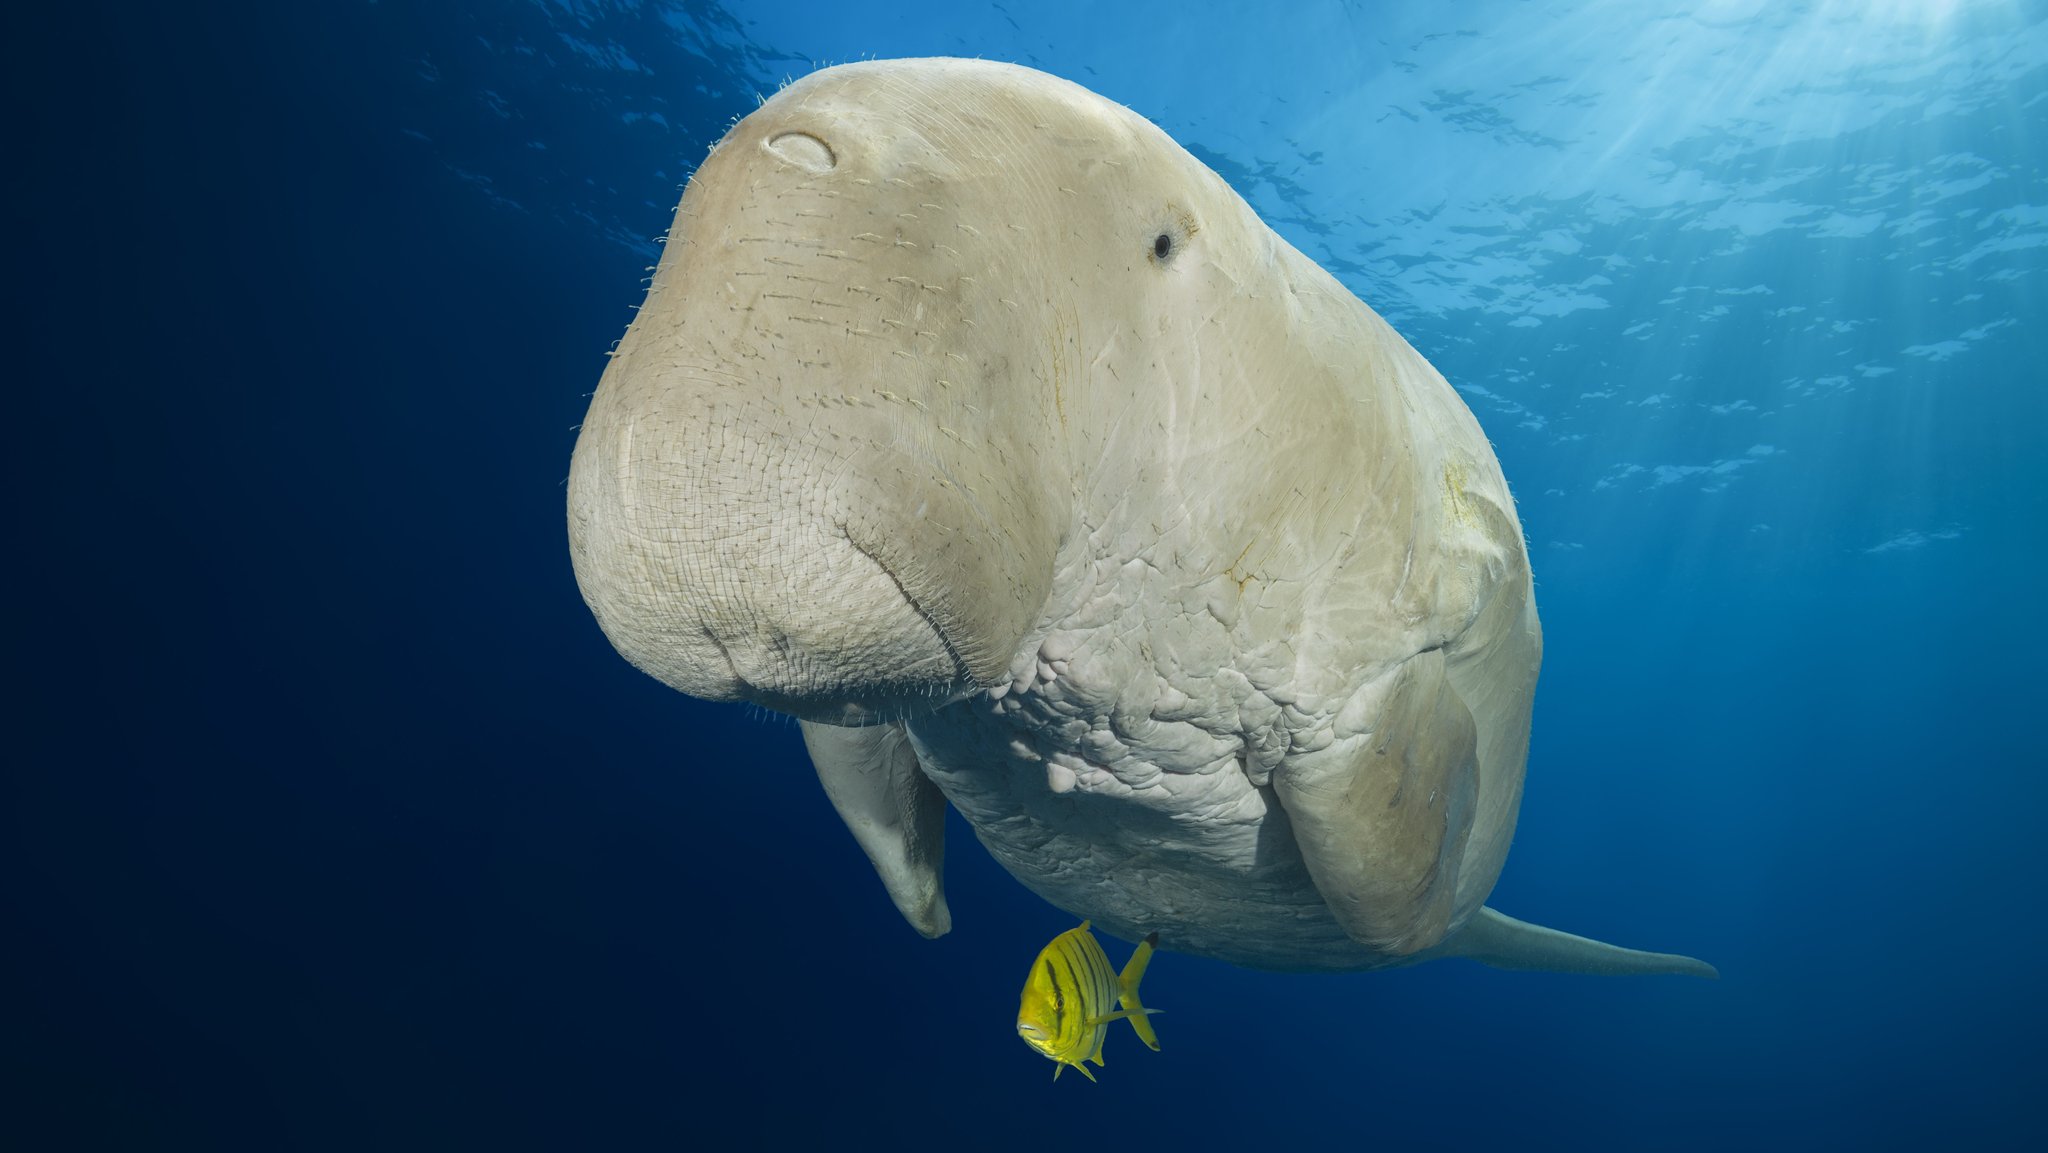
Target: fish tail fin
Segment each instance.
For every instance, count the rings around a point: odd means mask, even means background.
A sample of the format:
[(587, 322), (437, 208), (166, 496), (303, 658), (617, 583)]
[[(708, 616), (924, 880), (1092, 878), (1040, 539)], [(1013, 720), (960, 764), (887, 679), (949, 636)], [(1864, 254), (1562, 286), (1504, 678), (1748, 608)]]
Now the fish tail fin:
[(1152, 1050), (1157, 1051), (1161, 1048), (1149, 1019), (1149, 1015), (1158, 1011), (1143, 1007), (1139, 997), (1139, 986), (1157, 945), (1158, 933), (1153, 931), (1140, 943), (1121, 973), (1119, 980), (1119, 1001), (1121, 1006), (1141, 1040)]

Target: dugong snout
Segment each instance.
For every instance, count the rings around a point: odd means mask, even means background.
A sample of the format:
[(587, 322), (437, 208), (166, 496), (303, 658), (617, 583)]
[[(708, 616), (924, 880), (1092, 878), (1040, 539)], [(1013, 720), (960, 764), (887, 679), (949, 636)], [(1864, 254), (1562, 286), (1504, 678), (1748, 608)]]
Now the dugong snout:
[[(972, 689), (978, 680), (949, 633), (968, 627), (923, 604), (889, 566), (890, 541), (870, 530), (887, 505), (929, 506), (905, 461), (880, 467), (890, 486), (829, 457), (817, 438), (779, 431), (750, 405), (720, 406), (697, 398), (694, 418), (677, 425), (663, 408), (620, 414), (605, 434), (583, 436), (571, 466), (571, 554), (581, 589), (609, 639), (633, 664), (680, 691), (711, 700), (745, 700), (812, 720), (854, 724), (940, 705)], [(690, 381), (671, 377), (670, 392), (688, 392)]]

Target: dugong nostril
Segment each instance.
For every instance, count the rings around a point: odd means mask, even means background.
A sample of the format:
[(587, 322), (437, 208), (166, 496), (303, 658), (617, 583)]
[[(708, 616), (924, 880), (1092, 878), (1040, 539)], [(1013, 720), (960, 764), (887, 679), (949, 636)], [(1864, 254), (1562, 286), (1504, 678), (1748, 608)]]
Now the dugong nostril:
[(837, 158), (831, 148), (821, 139), (804, 132), (785, 132), (769, 138), (764, 145), (767, 151), (786, 161), (814, 173), (823, 173), (835, 167)]

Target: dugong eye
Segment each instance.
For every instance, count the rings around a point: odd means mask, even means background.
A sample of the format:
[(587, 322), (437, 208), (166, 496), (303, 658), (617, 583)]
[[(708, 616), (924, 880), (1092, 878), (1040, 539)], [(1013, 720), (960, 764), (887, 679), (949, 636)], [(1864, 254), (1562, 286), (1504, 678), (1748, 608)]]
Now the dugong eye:
[(1181, 259), (1199, 229), (1198, 223), (1190, 212), (1168, 204), (1163, 219), (1154, 220), (1155, 234), (1151, 242), (1149, 256), (1153, 265), (1164, 268)]

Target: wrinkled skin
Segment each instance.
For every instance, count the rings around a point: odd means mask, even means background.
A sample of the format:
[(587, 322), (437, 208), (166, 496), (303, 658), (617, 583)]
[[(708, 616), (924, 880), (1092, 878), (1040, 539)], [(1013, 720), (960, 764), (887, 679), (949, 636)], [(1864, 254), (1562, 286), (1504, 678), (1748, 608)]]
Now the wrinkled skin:
[(1141, 117), (1071, 84), (1017, 66), (922, 59), (841, 65), (799, 80), (736, 125), (691, 180), (647, 297), (597, 390), (571, 465), (569, 527), (576, 576), (600, 626), (633, 664), (692, 696), (754, 702), (798, 716), (822, 782), (908, 920), (930, 936), (950, 925), (941, 879), (943, 808), (950, 801), (1009, 872), (1055, 905), (1128, 938), (1268, 969), (1365, 969), (1455, 953), (1509, 966), (1608, 971), (1705, 971), (1698, 961), (1619, 949), (1519, 923), (1482, 908), (1503, 866), (1518, 809), (1541, 642), (1524, 542), (1503, 475), (1477, 422), (1442, 377), (1363, 303), (1268, 229), (1225, 183)]

